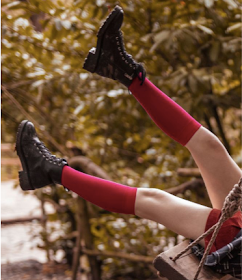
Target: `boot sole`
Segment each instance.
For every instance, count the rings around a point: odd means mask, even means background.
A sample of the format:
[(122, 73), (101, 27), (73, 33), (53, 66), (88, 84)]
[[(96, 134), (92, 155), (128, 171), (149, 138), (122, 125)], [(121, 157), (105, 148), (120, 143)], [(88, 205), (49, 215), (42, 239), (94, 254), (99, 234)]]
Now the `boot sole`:
[(87, 57), (84, 62), (83, 66), (83, 70), (84, 69), (92, 73), (94, 73), (96, 69), (100, 55), (101, 47), (103, 40), (103, 36), (105, 33), (107, 29), (116, 17), (121, 13), (123, 13), (123, 10), (118, 6), (117, 5), (111, 13), (110, 13), (108, 17), (100, 28), (97, 35), (98, 39), (96, 48), (94, 47), (90, 50)]
[(28, 173), (29, 173), (28, 170), (27, 163), (25, 159), (24, 152), (23, 152), (21, 147), (22, 133), (23, 132), (26, 125), (29, 121), (27, 120), (25, 120), (20, 123), (20, 124), (17, 131), (16, 143), (16, 147), (17, 155), (19, 156), (21, 163), (23, 171), (19, 171), (19, 179), (20, 187), (21, 187), (23, 191), (31, 190), (35, 190), (34, 189), (32, 186)]

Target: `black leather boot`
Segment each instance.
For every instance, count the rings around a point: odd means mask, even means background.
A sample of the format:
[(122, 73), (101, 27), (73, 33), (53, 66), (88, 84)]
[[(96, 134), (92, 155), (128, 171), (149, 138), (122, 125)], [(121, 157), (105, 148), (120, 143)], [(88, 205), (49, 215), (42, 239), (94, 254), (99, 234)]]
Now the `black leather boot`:
[(17, 134), (16, 147), (17, 153), (20, 159), (22, 165), (23, 171), (19, 171), (19, 179), (21, 188), (25, 191), (28, 190), (32, 190), (43, 187), (50, 184), (56, 183), (61, 184), (61, 180), (62, 170), (65, 165), (68, 165), (65, 159), (58, 158), (54, 155), (52, 155), (42, 142), (39, 139), (36, 133), (33, 123), (27, 120), (21, 122), (18, 128)]
[(124, 46), (123, 41), (122, 33), (120, 29), (123, 21), (123, 10), (118, 6), (117, 5), (113, 11), (110, 14), (101, 27), (97, 35), (98, 39), (96, 48), (92, 48), (89, 53), (84, 63), (83, 68), (90, 72), (119, 81), (127, 87), (129, 87), (135, 77), (139, 75), (140, 80), (143, 82), (145, 78), (145, 71), (142, 65), (134, 61), (131, 55), (127, 54)]

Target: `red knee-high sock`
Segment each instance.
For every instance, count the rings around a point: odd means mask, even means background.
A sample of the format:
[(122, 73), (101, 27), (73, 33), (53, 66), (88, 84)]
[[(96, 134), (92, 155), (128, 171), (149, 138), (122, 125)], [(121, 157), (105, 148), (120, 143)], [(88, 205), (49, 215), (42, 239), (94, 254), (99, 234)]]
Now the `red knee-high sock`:
[(106, 210), (113, 212), (127, 214), (135, 214), (135, 201), (137, 188), (125, 186), (114, 182), (91, 176), (81, 172), (77, 171), (69, 166), (64, 166), (62, 173), (62, 185), (76, 193), (81, 197), (90, 202)]
[(199, 123), (193, 118), (181, 107), (175, 102), (160, 90), (146, 78), (143, 84), (144, 85), (140, 85), (140, 81), (138, 77), (134, 79), (134, 80), (130, 86), (129, 89), (153, 120), (161, 130), (162, 130), (169, 136), (181, 144), (186, 145), (187, 143), (198, 129), (200, 128), (201, 124)]

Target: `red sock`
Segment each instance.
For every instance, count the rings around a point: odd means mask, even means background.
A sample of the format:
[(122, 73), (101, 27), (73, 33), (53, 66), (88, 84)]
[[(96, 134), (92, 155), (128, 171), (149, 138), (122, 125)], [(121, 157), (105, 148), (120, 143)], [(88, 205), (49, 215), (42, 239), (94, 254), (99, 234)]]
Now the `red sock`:
[(81, 197), (90, 202), (106, 210), (113, 212), (127, 214), (135, 214), (135, 201), (137, 188), (125, 186), (117, 183), (88, 175), (84, 173), (78, 171), (68, 166), (64, 166), (62, 173), (62, 185), (76, 193)]
[(185, 146), (197, 130), (200, 128), (201, 124), (199, 123), (193, 118), (181, 107), (175, 102), (160, 90), (147, 79), (146, 78), (142, 86), (140, 85), (140, 81), (138, 77), (134, 79), (134, 80), (130, 86), (129, 89), (150, 116), (160, 129), (166, 133), (169, 136), (181, 144)]

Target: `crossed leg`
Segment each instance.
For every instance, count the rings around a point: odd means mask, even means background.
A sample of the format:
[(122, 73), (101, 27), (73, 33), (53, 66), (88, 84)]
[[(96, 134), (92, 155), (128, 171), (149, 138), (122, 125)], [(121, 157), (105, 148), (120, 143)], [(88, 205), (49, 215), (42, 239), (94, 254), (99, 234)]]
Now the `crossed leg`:
[[(173, 231), (188, 238), (195, 239), (199, 236), (204, 233), (205, 226), (209, 215), (212, 209), (208, 207), (191, 202), (172, 195), (163, 191), (156, 189), (145, 189), (139, 188), (137, 191), (135, 208), (135, 212), (138, 216), (152, 220), (162, 224)], [(237, 183), (241, 175), (241, 170), (231, 158), (218, 138), (210, 132), (205, 127), (200, 127), (187, 144), (186, 146), (190, 151), (200, 170), (206, 186), (213, 208), (220, 209), (222, 208), (224, 200), (232, 188), (235, 183)], [(201, 245), (205, 245), (202, 239)]]
[[(189, 238), (195, 239), (204, 232), (207, 219), (212, 209), (177, 197), (157, 189), (133, 188), (84, 174), (65, 166), (62, 175), (62, 184), (69, 189), (75, 192), (85, 199), (107, 210), (119, 213), (132, 214), (158, 222), (177, 233)], [(226, 152), (221, 143), (177, 104), (153, 85), (147, 78), (141, 87), (140, 82), (137, 78), (131, 85), (130, 90), (158, 126), (173, 139), (179, 142), (190, 150), (200, 169), (203, 177), (208, 188), (208, 192), (212, 201), (213, 207), (221, 207), (224, 198), (237, 180), (240, 175), (238, 168)]]
[[(105, 33), (103, 26), (99, 32), (99, 40), (95, 51), (91, 50), (84, 64), (84, 69), (98, 74), (102, 76), (118, 80), (130, 89), (133, 95), (139, 102), (158, 126), (162, 130), (172, 138), (189, 149), (200, 169), (206, 185), (213, 207), (221, 209), (225, 197), (236, 182), (240, 175), (240, 170), (232, 160), (216, 137), (212, 135), (205, 129), (177, 104), (171, 99), (157, 88), (147, 79), (145, 79), (145, 72), (142, 66), (134, 61), (126, 52), (123, 46), (123, 39), (120, 30), (123, 18), (123, 13), (117, 6), (104, 24), (105, 28)], [(123, 204), (129, 200), (129, 209), (135, 210), (135, 214), (161, 223), (176, 232), (191, 238), (195, 238), (204, 231), (207, 218), (212, 209), (189, 202), (168, 194), (160, 190), (138, 188), (135, 192), (135, 197), (133, 190), (120, 186), (116, 186), (120, 191), (119, 195), (126, 193), (120, 200), (116, 199), (116, 192), (111, 183), (103, 183), (103, 192), (107, 184), (110, 188), (105, 193), (113, 194), (111, 199), (114, 203), (110, 209), (117, 209), (116, 206), (119, 205), (119, 211), (125, 211), (119, 203)], [(101, 207), (106, 206), (100, 200), (102, 194), (99, 185), (96, 191), (100, 194), (95, 201), (89, 194), (86, 196), (91, 202), (94, 201)], [(91, 179), (94, 185), (99, 183)], [(64, 173), (68, 169), (64, 167)], [(63, 180), (68, 184), (69, 180)], [(84, 184), (87, 185), (90, 179)], [(127, 199), (124, 196), (133, 198)], [(138, 76), (137, 71), (141, 71)], [(111, 24), (116, 21), (115, 25)], [(116, 17), (117, 20), (112, 20)]]
[[(66, 187), (92, 203), (109, 211), (118, 213), (133, 214), (158, 222), (177, 233), (189, 238), (195, 239), (204, 232), (206, 223), (209, 215), (212, 209), (208, 207), (196, 204), (169, 194), (161, 190), (141, 188), (133, 188), (84, 174), (69, 167), (65, 166), (62, 173), (62, 184)], [(205, 182), (214, 207), (221, 208), (224, 198), (239, 178), (240, 174), (240, 170), (232, 160), (216, 137), (211, 134), (196, 121), (176, 103), (154, 86), (150, 81), (146, 79), (143, 85), (140, 85), (140, 81), (136, 78), (131, 85), (130, 90), (158, 126), (173, 139), (185, 146), (190, 150), (200, 169)]]
[[(177, 104), (157, 88), (146, 78), (144, 85), (141, 87), (137, 78), (129, 88), (133, 94), (154, 121), (166, 134), (186, 147), (191, 153), (199, 168), (207, 189), (213, 208), (221, 209), (225, 198), (235, 183), (237, 183), (241, 175), (241, 170), (232, 159), (222, 144), (217, 137), (199, 124)], [(135, 209), (135, 213), (141, 217), (150, 219), (160, 223), (177, 233), (193, 239), (196, 238), (204, 232), (207, 219), (211, 211), (211, 208), (196, 204), (168, 194), (161, 190), (147, 189), (138, 189), (136, 198)]]

